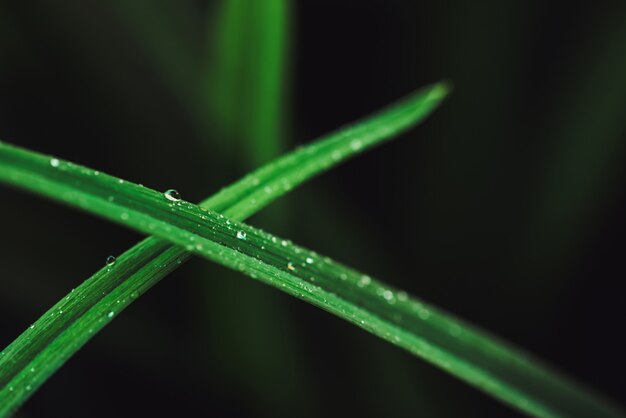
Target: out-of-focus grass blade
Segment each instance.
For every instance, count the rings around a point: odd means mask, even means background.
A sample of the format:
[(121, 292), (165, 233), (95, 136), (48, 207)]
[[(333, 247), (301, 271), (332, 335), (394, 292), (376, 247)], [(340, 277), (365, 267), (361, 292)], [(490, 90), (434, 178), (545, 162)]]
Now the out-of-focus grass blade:
[[(0, 150), (0, 180), (76, 207), (145, 233), (152, 234), (208, 259), (238, 271), (334, 314), (426, 360), (500, 400), (534, 416), (547, 417), (567, 416), (606, 417), (622, 416), (621, 412), (517, 350), (473, 327), (392, 287), (308, 250), (207, 209), (178, 199), (172, 194), (162, 193), (79, 166), (8, 145), (1, 145)], [(24, 375), (45, 373), (54, 352), (44, 351), (31, 361), (31, 369), (19, 373), (13, 389), (29, 390), (19, 383)], [(107, 311), (89, 312), (101, 316), (93, 321), (104, 322), (114, 318), (118, 311), (117, 304), (134, 297), (132, 293), (113, 292), (117, 298)], [(63, 315), (61, 311), (51, 311), (50, 316)]]
[(626, 44), (626, 6), (620, 4), (614, 8), (611, 18), (601, 20), (603, 29), (600, 39), (595, 40), (586, 51), (576, 51), (581, 61), (569, 67), (575, 75), (562, 89), (566, 92), (558, 101), (560, 110), (552, 120), (556, 122), (549, 136), (558, 139), (545, 164), (545, 176), (542, 180), (538, 195), (533, 200), (539, 203), (534, 209), (535, 215), (528, 229), (531, 235), (525, 251), (529, 253), (542, 265), (563, 262), (572, 256), (586, 230), (600, 215), (597, 208), (602, 206), (608, 191), (622, 184), (611, 184), (611, 173), (616, 161), (615, 157), (624, 146), (626, 97), (626, 56), (623, 52)]
[(244, 0), (220, 1), (220, 8), (216, 14), (219, 18), (211, 26), (216, 33), (210, 33), (209, 45), (212, 49), (210, 54), (211, 58), (208, 64), (206, 82), (207, 86), (206, 97), (210, 104), (211, 113), (223, 134), (230, 138), (235, 137), (239, 126), (238, 119), (239, 93), (241, 74), (244, 70), (244, 59), (243, 55), (246, 31), (246, 5)]
[(216, 121), (229, 138), (234, 138), (239, 152), (245, 152), (251, 163), (255, 166), (266, 162), (280, 152), (285, 121), (287, 78), (287, 56), (289, 0), (260, 0), (253, 2), (242, 0), (221, 1), (217, 16), (218, 33), (211, 38), (213, 60), (209, 63), (207, 83), (207, 98)]
[(114, 11), (130, 34), (130, 40), (137, 45), (137, 51), (148, 61), (155, 73), (183, 111), (198, 137), (202, 138), (204, 144), (211, 140), (210, 146), (207, 150), (207, 154), (222, 151), (223, 142), (217, 140), (215, 128), (210, 117), (210, 112), (203, 87), (203, 66), (201, 18), (196, 17), (198, 12), (192, 2), (184, 1), (154, 0), (138, 0), (134, 1), (112, 0), (104, 5)]
[[(53, 307), (3, 351), (0, 356), (0, 417), (5, 417), (17, 408), (73, 354), (108, 322), (103, 320), (102, 313), (111, 311), (114, 306), (118, 313), (191, 255), (184, 249), (155, 238), (148, 238), (119, 257), (115, 263), (115, 269), (107, 267), (97, 273)], [(349, 157), (397, 135), (426, 117), (446, 96), (448, 87), (440, 83), (424, 89), (354, 126), (329, 135), (310, 145), (278, 159), (203, 202), (202, 206), (220, 211), (235, 219), (243, 219), (262, 208), (294, 187)], [(32, 363), (42, 356), (46, 359), (46, 367), (40, 368)], [(48, 164), (59, 169), (62, 162), (50, 157)], [(9, 157), (8, 165), (0, 165), (7, 170), (13, 158)], [(112, 204), (117, 196), (111, 195)], [(123, 187), (123, 183), (118, 182), (118, 187)]]
[[(289, 119), (287, 63), (287, 41), (289, 37), (288, 12), (289, 0), (219, 0), (208, 12), (209, 24), (207, 60), (204, 77), (206, 107), (220, 142), (220, 149), (247, 172), (247, 167), (256, 167), (278, 156), (286, 147), (286, 131)], [(224, 271), (220, 280), (202, 281), (207, 301), (203, 307), (209, 330), (220, 336), (211, 342), (212, 357), (217, 358), (225, 376), (238, 384), (254, 387), (254, 395), (275, 414), (279, 408), (290, 410), (307, 401), (302, 394), (315, 389), (307, 386), (305, 363), (296, 359), (303, 354), (296, 339), (282, 337), (293, 321), (285, 310), (286, 305), (279, 295), (232, 279), (236, 272)], [(283, 201), (264, 212), (258, 220), (270, 229), (285, 227), (292, 219), (287, 201)], [(237, 307), (221, 299), (216, 295), (238, 293), (241, 301), (251, 310), (264, 313), (255, 318), (254, 335), (224, 332), (224, 328), (235, 329), (249, 325), (249, 316)], [(260, 341), (253, 350), (241, 342), (241, 338)], [(211, 264), (202, 264), (200, 273), (215, 269)], [(302, 370), (296, 371), (287, 364), (298, 364)], [(279, 391), (272, 382), (281, 382)], [(227, 325), (223, 320), (224, 316), (230, 318)], [(304, 408), (311, 414), (310, 408)]]
[(198, 54), (188, 38), (180, 34), (193, 23), (194, 10), (189, 3), (184, 1), (174, 2), (157, 0), (147, 1), (138, 0), (130, 2), (122, 0), (112, 0), (106, 5), (115, 11), (131, 34), (133, 41), (137, 43), (144, 56), (152, 63), (155, 70), (173, 95), (178, 99), (179, 103), (188, 109), (193, 116), (203, 119), (202, 110), (198, 108), (199, 104), (198, 84), (200, 80), (199, 61), (194, 59)]

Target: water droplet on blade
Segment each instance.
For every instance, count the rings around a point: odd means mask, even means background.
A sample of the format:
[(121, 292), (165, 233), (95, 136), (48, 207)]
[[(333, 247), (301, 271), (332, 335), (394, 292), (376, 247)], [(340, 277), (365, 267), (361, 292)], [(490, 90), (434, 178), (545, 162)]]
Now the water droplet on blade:
[(169, 189), (164, 192), (164, 194), (165, 198), (170, 201), (175, 202), (181, 201), (181, 197), (178, 191), (174, 189)]
[(357, 283), (357, 286), (360, 287), (364, 287), (370, 284), (371, 282), (371, 278), (368, 276), (363, 274)]
[(352, 141), (351, 140), (350, 146), (352, 149), (356, 151), (362, 148), (363, 145), (361, 141), (356, 139)]
[(58, 159), (54, 158), (53, 157), (50, 161), (50, 164), (51, 166), (56, 168), (57, 167), (60, 165), (60, 161)]
[(106, 261), (106, 265), (109, 266), (113, 265), (116, 261), (117, 260), (115, 256), (110, 255), (110, 256), (107, 257), (105, 263)]
[(246, 239), (246, 233), (243, 231), (238, 231), (236, 235), (237, 238), (240, 239)]

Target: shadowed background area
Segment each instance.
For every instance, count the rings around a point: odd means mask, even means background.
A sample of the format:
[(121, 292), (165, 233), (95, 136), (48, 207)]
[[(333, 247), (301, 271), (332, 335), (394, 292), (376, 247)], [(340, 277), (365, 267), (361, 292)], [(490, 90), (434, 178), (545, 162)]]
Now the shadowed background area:
[[(623, 187), (626, 127), (626, 4), (620, 3), (514, 1), (448, 2), (291, 0), (88, 0), (13, 2), (0, 0), (0, 139), (51, 154), (161, 190), (176, 188), (186, 200), (198, 201), (279, 154), (359, 118), (421, 86), (445, 77), (454, 83), (453, 96), (423, 124), (396, 141), (363, 155), (297, 190), (248, 222), (329, 256), (419, 296), (518, 345), (616, 401), (626, 399), (626, 341), (622, 338), (626, 196)], [(111, 323), (28, 402), (17, 416), (269, 416), (518, 417), (517, 413), (403, 351), (321, 311), (221, 267), (194, 259), (172, 274)], [(0, 191), (0, 345), (5, 346), (55, 302), (101, 267), (109, 254), (119, 254), (139, 240), (139, 235), (82, 213), (3, 187)]]

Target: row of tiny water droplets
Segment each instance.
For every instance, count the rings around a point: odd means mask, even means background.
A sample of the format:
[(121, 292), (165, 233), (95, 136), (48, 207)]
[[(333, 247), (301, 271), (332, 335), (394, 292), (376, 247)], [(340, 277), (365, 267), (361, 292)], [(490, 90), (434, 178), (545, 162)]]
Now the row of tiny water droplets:
[[(380, 306), (385, 317), (386, 312), (393, 312), (393, 320), (402, 321), (404, 316), (416, 317), (424, 321), (430, 319), (432, 309), (425, 304), (410, 297), (406, 292), (393, 289), (383, 283), (377, 282), (368, 275), (362, 274), (342, 266), (325, 257), (320, 257), (315, 253), (296, 246), (285, 240), (281, 240), (268, 234), (270, 241), (287, 249), (289, 253), (303, 255), (299, 258), (302, 262), (295, 262), (291, 259), (287, 263), (287, 270), (294, 273), (299, 272), (303, 279), (320, 286), (322, 290), (331, 295), (338, 291), (340, 297), (345, 297), (337, 284), (343, 282), (362, 290), (358, 293), (357, 299), (349, 298), (352, 303), (359, 304), (358, 299), (365, 294), (371, 294), (374, 298), (378, 298), (387, 305), (403, 305), (403, 309), (388, 311)], [(460, 334), (460, 327), (454, 325), (450, 330), (450, 334), (455, 335)], [(394, 341), (398, 342), (396, 337), (392, 337)], [(313, 275), (307, 277), (309, 273)], [(305, 272), (300, 270), (309, 270)]]
[[(353, 154), (363, 149), (375, 139), (389, 135), (392, 131), (386, 127), (376, 127), (369, 129), (358, 129), (349, 124), (336, 134), (335, 143), (328, 157), (315, 159), (313, 166), (322, 166), (327, 168), (340, 160)], [(274, 181), (268, 181), (261, 191), (256, 191), (246, 200), (238, 204), (257, 208), (259, 204), (271, 201), (277, 193), (282, 194), (289, 191), (294, 187), (310, 177), (311, 170), (317, 173), (318, 169), (293, 163), (299, 160), (292, 154), (290, 158), (280, 159), (272, 169), (285, 169), (289, 166), (294, 166), (299, 169)], [(244, 178), (244, 183), (257, 187), (261, 181), (260, 177), (266, 178), (267, 173), (263, 169)], [(317, 146), (305, 146), (299, 148), (296, 153), (309, 155), (319, 151)], [(176, 201), (177, 197), (165, 194), (169, 200)], [(345, 142), (344, 146), (339, 147), (336, 143), (340, 141)]]
[[(269, 234), (260, 231), (255, 237), (266, 243), (259, 247), (263, 252), (267, 245), (274, 245), (275, 250), (282, 248), (284, 251), (273, 251), (278, 254), (285, 254), (284, 249), (292, 256), (285, 260), (285, 267), (287, 271), (298, 276), (310, 285), (302, 284), (303, 288), (310, 292), (319, 292), (324, 291), (324, 280), (320, 283), (321, 287), (316, 283), (324, 278), (327, 273), (323, 266), (329, 266), (337, 270), (338, 266), (329, 259), (325, 257), (319, 265), (321, 268), (311, 269), (316, 262), (317, 254), (294, 245), (290, 241), (278, 238)], [(430, 315), (430, 310), (425, 304), (409, 299), (408, 294), (402, 291), (395, 291), (388, 287), (372, 280), (370, 276), (346, 270), (339, 273), (338, 277), (341, 281), (345, 281), (352, 277), (352, 284), (358, 288), (363, 289), (371, 286), (374, 294), (389, 304), (401, 303), (405, 304), (409, 303), (412, 311), (416, 313), (420, 319), (427, 320)], [(181, 198), (179, 193), (174, 189), (170, 189), (163, 193), (165, 197), (169, 202), (179, 202)], [(248, 241), (248, 233), (243, 229), (234, 229), (234, 235), (238, 241)], [(265, 258), (262, 252), (255, 255), (247, 254), (263, 262)], [(333, 295), (334, 286), (330, 286), (325, 291)], [(233, 226), (230, 220), (225, 220), (226, 225)], [(240, 270), (247, 270), (244, 266), (240, 264)], [(351, 148), (362, 146), (351, 144)], [(255, 278), (256, 273), (248, 271)]]
[[(111, 268), (114, 267), (117, 262), (117, 258), (113, 255), (109, 255), (105, 260), (105, 264), (108, 271), (111, 271)], [(130, 299), (135, 300), (140, 296), (140, 292), (137, 290), (133, 290), (130, 295)], [(114, 310), (110, 310), (106, 315), (107, 319), (112, 319), (115, 315), (116, 312)], [(125, 305), (128, 299), (117, 299), (115, 304), (120, 304)], [(89, 330), (90, 334), (94, 330)], [(104, 296), (104, 291), (103, 294)]]
[[(375, 293), (390, 304), (394, 304), (398, 301), (403, 302), (407, 301), (408, 297), (405, 292), (396, 292), (377, 284)], [(426, 306), (418, 302), (412, 302), (414, 310), (422, 320), (428, 319), (430, 312)], [(181, 201), (180, 194), (174, 189), (168, 189), (163, 193), (165, 198), (170, 202), (177, 203)], [(356, 282), (356, 286), (360, 288), (364, 288), (371, 285), (372, 281), (370, 277), (362, 274)], [(364, 145), (357, 139), (350, 141), (350, 148), (356, 152)], [(297, 264), (290, 260), (286, 262), (286, 269), (291, 272), (296, 272), (298, 269)], [(301, 264), (303, 268), (308, 265), (312, 265), (315, 261), (314, 256), (307, 256)], [(243, 230), (236, 231), (236, 238), (240, 240), (246, 240), (248, 234)], [(61, 161), (53, 157), (50, 161), (51, 166), (57, 168), (61, 166)], [(280, 187), (285, 191), (289, 190), (293, 186), (285, 179)], [(106, 261), (107, 266), (112, 266), (116, 261), (115, 257), (111, 256)], [(310, 292), (323, 289), (317, 287), (303, 286)], [(348, 275), (342, 272), (339, 276), (340, 280), (347, 280)], [(298, 247), (293, 246), (294, 252), (299, 255), (303, 250)], [(264, 192), (271, 194), (274, 190), (267, 185)], [(286, 247), (291, 244), (285, 240), (281, 240), (281, 246)], [(456, 326), (451, 333), (456, 334), (460, 333), (460, 327)], [(259, 185), (259, 178), (252, 178), (253, 185)], [(309, 276), (307, 281), (316, 282), (315, 276)], [(128, 219), (128, 214), (122, 213), (122, 219)], [(112, 310), (107, 316), (111, 318), (115, 315)], [(340, 158), (343, 156), (335, 154), (332, 158)], [(277, 238), (273, 237), (270, 240), (275, 243)], [(90, 174), (98, 175), (98, 172), (90, 172)]]

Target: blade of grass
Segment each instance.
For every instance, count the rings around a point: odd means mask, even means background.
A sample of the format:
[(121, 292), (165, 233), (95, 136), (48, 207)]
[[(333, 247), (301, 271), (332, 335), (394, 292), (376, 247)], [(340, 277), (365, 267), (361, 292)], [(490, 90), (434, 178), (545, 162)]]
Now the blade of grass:
[[(186, 259), (190, 253), (155, 238), (148, 238), (118, 258), (113, 270), (108, 267), (101, 270), (47, 312), (0, 354), (0, 417), (8, 416), (22, 403), (73, 354), (107, 323), (99, 313), (110, 311), (113, 303), (118, 313)], [(299, 184), (351, 156), (397, 135), (426, 117), (443, 99), (447, 93), (447, 86), (441, 83), (423, 89), (356, 125), (329, 135), (310, 145), (267, 165), (203, 202), (203, 206), (220, 211), (236, 219), (244, 219)], [(46, 357), (46, 367), (42, 369), (34, 363), (37, 357)], [(50, 159), (50, 164), (57, 164), (57, 159)], [(30, 370), (39, 370), (36, 374)]]
[[(8, 145), (1, 145), (0, 150), (0, 179), (5, 182), (84, 210), (145, 233), (152, 234), (208, 259), (246, 274), (251, 277), (330, 312), (422, 358), (500, 400), (531, 415), (541, 417), (574, 416), (615, 417), (623, 414), (613, 406), (517, 350), (473, 327), (392, 287), (308, 250), (212, 211), (181, 200), (173, 201), (162, 193), (82, 167)], [(119, 291), (106, 296), (110, 311), (89, 312), (101, 316), (92, 318), (93, 324), (107, 322), (118, 313), (116, 306), (134, 295)], [(24, 370), (16, 376), (17, 383), (27, 375), (45, 372), (51, 352), (44, 352), (33, 360), (32, 370)]]
[[(205, 73), (207, 107), (221, 142), (226, 146), (231, 158), (247, 171), (277, 157), (286, 146), (289, 101), (287, 73), (289, 28), (289, 0), (219, 0), (209, 11), (208, 57)], [(295, 327), (293, 319), (286, 311), (286, 301), (277, 294), (232, 278), (238, 273), (223, 270), (218, 278), (199, 282), (207, 302), (202, 305), (206, 328), (220, 337), (211, 339), (211, 334), (204, 333), (210, 357), (217, 360), (223, 376), (241, 387), (254, 387), (253, 396), (275, 414), (297, 408), (307, 401), (303, 394), (314, 396), (315, 386), (309, 384), (311, 372), (301, 358), (303, 351), (297, 338), (283, 338), (293, 334), (287, 330)], [(283, 228), (292, 221), (289, 202), (282, 199), (269, 210), (264, 211), (255, 221), (271, 230)], [(229, 333), (227, 329), (239, 329), (251, 323), (248, 314), (217, 295), (237, 294), (241, 304), (245, 304), (248, 310), (264, 313), (255, 317), (254, 327), (248, 327), (248, 334)], [(199, 265), (197, 275), (212, 274), (216, 266), (207, 263)], [(258, 342), (252, 351), (244, 342), (252, 338)], [(316, 416), (311, 407), (306, 407), (309, 416)]]
[[(550, 271), (556, 277), (569, 277), (558, 272), (577, 264), (572, 261), (586, 236), (596, 223), (604, 220), (604, 206), (610, 198), (612, 191), (621, 189), (622, 185), (618, 175), (613, 174), (624, 146), (626, 129), (626, 119), (623, 114), (626, 107), (626, 54), (621, 53), (626, 45), (626, 4), (620, 3), (611, 10), (610, 18), (602, 14), (597, 27), (602, 28), (585, 50), (575, 51), (576, 60), (567, 66), (569, 78), (565, 78), (558, 100), (558, 110), (551, 119), (554, 123), (546, 135), (546, 143), (551, 144), (545, 160), (539, 163), (543, 166), (536, 193), (529, 200), (537, 203), (532, 209), (533, 214), (524, 230), (526, 234), (521, 252), (527, 255), (531, 269), (529, 273), (536, 277), (542, 287), (542, 293), (549, 304), (563, 288), (561, 282), (553, 280), (542, 280), (541, 273), (545, 265), (550, 265)], [(598, 88), (598, 79), (610, 89)]]
[(284, 91), (288, 85), (285, 81), (286, 72), (289, 4), (289, 0), (261, 0), (250, 3), (239, 0), (228, 0), (221, 3), (219, 24), (220, 30), (215, 38), (213, 68), (207, 81), (211, 106), (220, 126), (239, 143), (245, 143), (243, 149), (251, 163), (255, 166), (266, 162), (279, 153), (282, 145), (282, 125), (287, 118), (283, 117), (285, 109), (284, 100), (286, 95)]
[(234, 137), (237, 129), (240, 125), (237, 117), (238, 99), (238, 88), (241, 78), (240, 73), (244, 67), (242, 54), (245, 34), (245, 2), (241, 0), (233, 0), (231, 1), (222, 1), (217, 14), (219, 18), (211, 27), (218, 26), (217, 34), (212, 34), (209, 44), (213, 49), (212, 53), (213, 58), (209, 64), (208, 75), (205, 79), (207, 83), (207, 92), (206, 97), (209, 102), (211, 111), (222, 133), (228, 137)]

